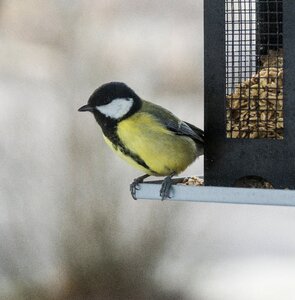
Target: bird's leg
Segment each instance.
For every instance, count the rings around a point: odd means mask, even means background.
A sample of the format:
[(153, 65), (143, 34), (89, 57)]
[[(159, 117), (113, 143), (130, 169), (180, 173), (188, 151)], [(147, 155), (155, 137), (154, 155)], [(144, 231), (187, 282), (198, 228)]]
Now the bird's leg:
[(173, 183), (172, 177), (177, 174), (174, 172), (169, 175), (170, 176), (165, 177), (162, 183), (160, 191), (160, 196), (162, 200), (162, 201), (167, 198), (170, 198), (169, 194), (171, 189), (171, 187)]
[(138, 184), (143, 182), (145, 178), (149, 177), (151, 175), (145, 174), (139, 177), (134, 179), (132, 183), (130, 185), (130, 191), (132, 196), (134, 200), (137, 200), (135, 194), (136, 196), (136, 190), (139, 190)]

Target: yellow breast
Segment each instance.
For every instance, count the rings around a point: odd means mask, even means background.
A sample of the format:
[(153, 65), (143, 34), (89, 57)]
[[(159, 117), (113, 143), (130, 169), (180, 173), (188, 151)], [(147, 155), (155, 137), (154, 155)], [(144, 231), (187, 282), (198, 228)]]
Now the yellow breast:
[[(119, 123), (117, 129), (118, 136), (124, 145), (132, 152), (139, 156), (150, 169), (147, 169), (135, 162), (133, 159), (117, 150), (117, 152), (121, 157), (134, 166), (151, 175), (159, 175), (164, 176), (169, 175), (173, 172), (178, 173), (182, 172), (190, 164), (196, 159), (196, 146), (192, 139), (180, 135), (176, 135), (165, 128), (149, 114), (142, 112), (140, 112), (120, 122)], [(106, 142), (113, 148), (111, 142), (106, 138)]]

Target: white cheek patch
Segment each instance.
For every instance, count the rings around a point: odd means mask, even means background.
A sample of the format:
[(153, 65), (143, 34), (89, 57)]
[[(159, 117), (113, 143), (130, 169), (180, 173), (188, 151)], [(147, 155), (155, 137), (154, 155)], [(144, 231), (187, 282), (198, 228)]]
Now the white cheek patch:
[(116, 99), (115, 99), (111, 102), (105, 105), (100, 106), (96, 106), (96, 109), (103, 114), (108, 117), (115, 119), (119, 119), (121, 118), (128, 113), (131, 108), (133, 104), (133, 99), (131, 98), (118, 98)]

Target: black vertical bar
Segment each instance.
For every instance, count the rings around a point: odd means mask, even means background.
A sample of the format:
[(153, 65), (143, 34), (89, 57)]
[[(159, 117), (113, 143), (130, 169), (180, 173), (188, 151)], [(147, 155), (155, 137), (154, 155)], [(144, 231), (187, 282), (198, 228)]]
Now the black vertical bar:
[[(289, 156), (295, 157), (295, 147), (295, 86), (294, 82), (295, 74), (295, 20), (294, 16), (295, 8), (295, 1), (288, 0), (290, 1), (284, 0), (284, 21), (283, 25), (284, 43), (284, 126), (284, 135), (288, 143), (288, 154), (286, 158), (295, 168), (295, 162)], [(295, 175), (295, 169), (293, 173)]]
[(217, 144), (222, 145), (226, 135), (225, 124), (225, 91), (226, 87), (225, 76), (226, 69), (225, 68), (225, 4), (224, 0), (205, 0), (204, 3), (204, 78), (205, 115), (204, 117), (205, 123), (206, 141), (205, 145), (204, 166), (205, 182), (209, 185), (215, 181), (211, 181), (212, 177), (217, 178), (222, 176), (212, 168), (212, 164), (214, 165), (215, 160), (220, 160), (220, 156), (224, 153), (215, 147)]

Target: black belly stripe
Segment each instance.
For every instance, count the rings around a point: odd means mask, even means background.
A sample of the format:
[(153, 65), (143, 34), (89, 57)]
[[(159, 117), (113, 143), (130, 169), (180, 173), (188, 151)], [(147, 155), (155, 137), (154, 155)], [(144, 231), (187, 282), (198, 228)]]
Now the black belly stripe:
[(149, 170), (153, 172), (145, 162), (137, 155), (132, 152), (121, 144), (117, 145), (112, 144), (118, 149), (118, 150), (127, 156), (128, 156), (138, 163), (140, 165)]
[(140, 158), (140, 156), (131, 151), (126, 147), (124, 145), (121, 141), (116, 132), (117, 131), (117, 127), (115, 125), (112, 129), (111, 131), (109, 126), (108, 129), (109, 130), (103, 130), (104, 134), (111, 142), (115, 150), (119, 150), (121, 152), (125, 155), (131, 158), (137, 163), (143, 167), (151, 171), (152, 173), (157, 174), (157, 173), (150, 169), (150, 167), (145, 163), (143, 159)]

